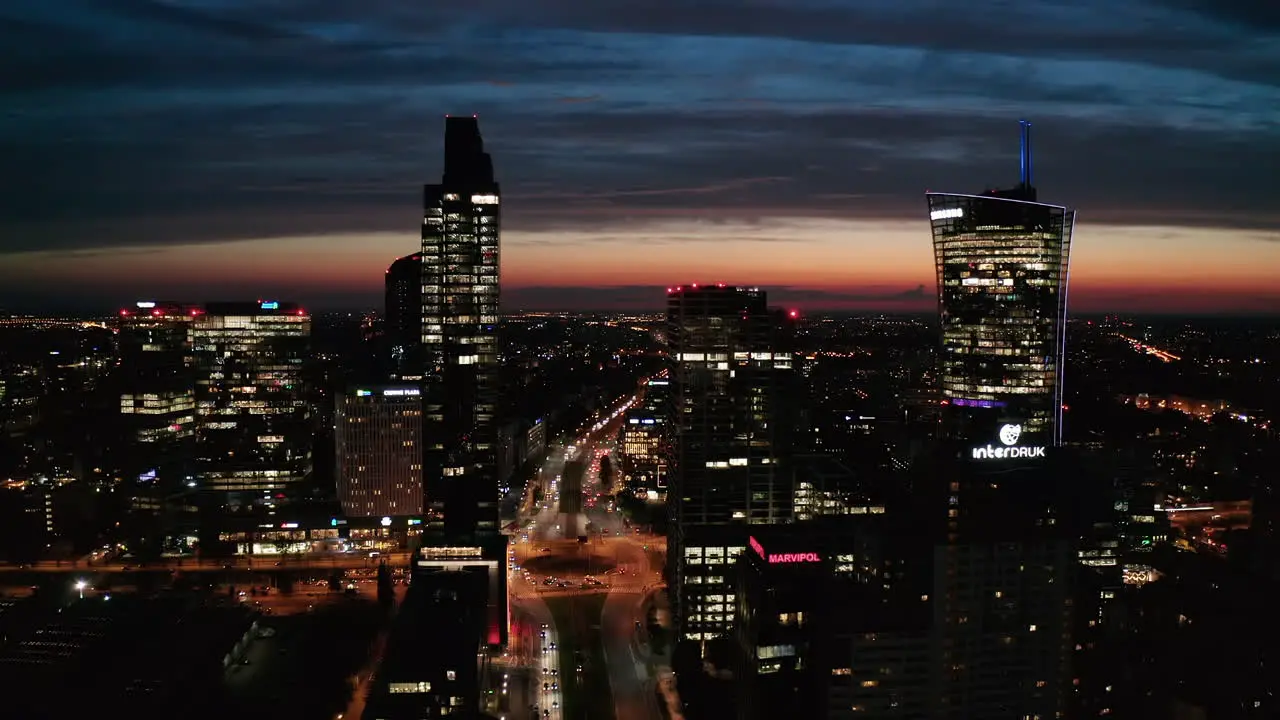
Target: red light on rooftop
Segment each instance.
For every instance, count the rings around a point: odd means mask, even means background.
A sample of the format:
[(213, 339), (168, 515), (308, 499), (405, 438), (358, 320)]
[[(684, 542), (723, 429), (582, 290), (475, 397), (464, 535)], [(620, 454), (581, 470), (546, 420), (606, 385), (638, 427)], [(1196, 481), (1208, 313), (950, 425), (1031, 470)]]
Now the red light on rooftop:
[(722, 282), (723, 283), (718, 283), (717, 286), (719, 288), (725, 288), (726, 286), (726, 284)]
[(164, 315), (162, 311), (157, 309), (152, 311), (152, 315), (156, 317), (160, 317)]
[(203, 314), (203, 311), (202, 311), (198, 309), (193, 309), (190, 311), (190, 315), (194, 317)]
[(130, 314), (128, 310), (123, 309), (119, 311), (122, 317), (126, 317)]
[(303, 316), (306, 314), (304, 310), (300, 309), (295, 313), (299, 316)]
[(697, 283), (693, 283), (692, 286), (693, 289), (697, 289), (698, 288), (698, 284)]
[(798, 310), (793, 309), (788, 312), (788, 316), (793, 319), (798, 317), (800, 315), (799, 314)]

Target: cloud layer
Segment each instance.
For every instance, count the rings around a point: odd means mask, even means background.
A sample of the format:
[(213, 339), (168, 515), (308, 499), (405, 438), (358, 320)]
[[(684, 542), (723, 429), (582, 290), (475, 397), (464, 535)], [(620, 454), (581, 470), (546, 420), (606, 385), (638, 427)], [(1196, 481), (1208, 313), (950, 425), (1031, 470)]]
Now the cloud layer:
[(443, 114), (478, 113), (504, 187), (507, 225), (529, 230), (608, 228), (690, 217), (741, 221), (778, 216), (877, 219), (918, 218), (925, 189), (973, 191), (1017, 180), (1017, 118), (1034, 120), (1041, 196), (1080, 207), (1096, 223), (1275, 229), (1280, 140), (1280, 11), (1249, 0), (1040, 0), (963, 3), (915, 0), (473, 0), (458, 8), (435, 2), (307, 0), (8, 0), (0, 9), (0, 127), (0, 252), (201, 242), (289, 235), (403, 230), (417, 225), (419, 185), (439, 174)]

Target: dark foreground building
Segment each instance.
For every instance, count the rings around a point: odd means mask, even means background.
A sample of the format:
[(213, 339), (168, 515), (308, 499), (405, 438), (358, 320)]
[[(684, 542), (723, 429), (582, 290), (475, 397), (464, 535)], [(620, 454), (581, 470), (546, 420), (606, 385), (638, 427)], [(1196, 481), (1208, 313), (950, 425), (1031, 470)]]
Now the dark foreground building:
[(1029, 462), (993, 473), (953, 447), (942, 447), (917, 463), (909, 491), (889, 504), (886, 514), (821, 518), (790, 526), (755, 528), (739, 561), (736, 614), (738, 708), (741, 718), (765, 718), (791, 712), (807, 718), (1062, 718), (1070, 690), (1071, 633), (1073, 616), (1074, 538), (1082, 521), (1070, 489), (1072, 458), (1050, 454), (1053, 463)]
[(487, 580), (483, 572), (441, 570), (417, 575), (402, 604), (363, 716), (365, 720), (418, 720), (422, 718), (453, 717), (476, 712), (479, 706), (481, 668), (478, 659), (485, 620), (484, 605), (475, 601), (488, 593)]

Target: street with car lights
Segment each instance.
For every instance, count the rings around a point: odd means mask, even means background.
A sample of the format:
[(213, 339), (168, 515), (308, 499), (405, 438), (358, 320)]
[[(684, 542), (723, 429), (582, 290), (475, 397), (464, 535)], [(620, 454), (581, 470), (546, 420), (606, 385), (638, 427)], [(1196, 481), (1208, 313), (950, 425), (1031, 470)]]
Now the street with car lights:
[[(533, 668), (531, 687), (537, 689), (537, 710), (527, 717), (597, 720), (611, 714), (620, 720), (659, 718), (654, 673), (648, 666), (649, 653), (643, 644), (650, 593), (661, 588), (660, 563), (650, 563), (665, 551), (665, 538), (642, 535), (627, 525), (608, 493), (600, 486), (599, 459), (610, 452), (626, 410), (635, 402), (632, 397), (622, 404), (601, 414), (567, 447), (553, 447), (546, 463), (525, 493), (509, 558), (511, 603), (518, 637), (513, 658)], [(579, 517), (573, 519), (561, 513), (561, 492), (566, 463), (580, 461), (587, 468), (580, 487), (584, 496)]]

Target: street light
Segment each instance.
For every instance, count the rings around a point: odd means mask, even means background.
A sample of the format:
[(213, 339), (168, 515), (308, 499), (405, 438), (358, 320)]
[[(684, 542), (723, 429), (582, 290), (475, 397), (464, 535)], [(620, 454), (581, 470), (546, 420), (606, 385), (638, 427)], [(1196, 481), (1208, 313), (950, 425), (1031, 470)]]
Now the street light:
[(88, 582), (82, 579), (75, 582), (75, 588), (79, 593), (79, 598), (83, 600), (84, 598), (84, 591), (88, 586)]

